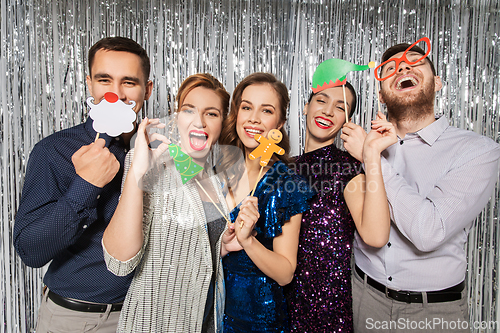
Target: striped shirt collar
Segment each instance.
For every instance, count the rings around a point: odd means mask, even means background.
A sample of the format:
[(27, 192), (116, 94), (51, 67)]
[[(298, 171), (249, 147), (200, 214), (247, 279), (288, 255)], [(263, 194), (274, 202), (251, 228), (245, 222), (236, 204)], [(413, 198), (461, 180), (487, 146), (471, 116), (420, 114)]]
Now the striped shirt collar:
[[(444, 132), (449, 126), (449, 122), (445, 116), (440, 116), (442, 117), (436, 118), (436, 121), (414, 133), (408, 133), (403, 140), (404, 141), (412, 137), (418, 136), (426, 143), (431, 147), (436, 141)], [(402, 140), (399, 138), (400, 142)]]

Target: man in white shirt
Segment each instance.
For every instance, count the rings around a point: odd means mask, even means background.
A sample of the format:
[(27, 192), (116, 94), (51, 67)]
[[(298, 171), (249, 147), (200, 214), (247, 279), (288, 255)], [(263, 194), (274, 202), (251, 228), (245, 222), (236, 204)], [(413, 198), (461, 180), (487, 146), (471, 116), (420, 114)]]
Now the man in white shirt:
[[(382, 161), (383, 176), (391, 213), (391, 229), (389, 242), (380, 249), (367, 246), (356, 233), (354, 245), (355, 268), (353, 274), (353, 298), (354, 326), (356, 332), (406, 332), (410, 330), (445, 332), (470, 332), (465, 277), (467, 265), (464, 247), (468, 233), (476, 217), (485, 206), (493, 192), (498, 177), (500, 153), (500, 146), (492, 140), (472, 132), (450, 126), (446, 117), (436, 118), (434, 112), (435, 92), (441, 90), (442, 82), (429, 58), (430, 42), (426, 37), (414, 44), (399, 44), (390, 48), (384, 53), (381, 65), (375, 69), (377, 78), (381, 82), (380, 99), (387, 107), (389, 119), (395, 126), (399, 141), (384, 151)], [(359, 148), (364, 136), (362, 129), (351, 123), (342, 130), (346, 149), (354, 156), (361, 156)], [(422, 40), (427, 43), (427, 52), (415, 45)]]

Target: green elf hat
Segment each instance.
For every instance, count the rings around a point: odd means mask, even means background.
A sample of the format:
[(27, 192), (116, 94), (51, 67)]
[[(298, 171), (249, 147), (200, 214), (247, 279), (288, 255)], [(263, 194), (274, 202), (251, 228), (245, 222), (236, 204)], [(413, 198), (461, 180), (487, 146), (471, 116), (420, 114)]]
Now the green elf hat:
[(318, 66), (313, 75), (312, 88), (313, 94), (326, 89), (346, 84), (346, 74), (352, 71), (360, 71), (375, 67), (375, 62), (371, 61), (368, 65), (357, 65), (341, 59), (332, 58), (323, 62)]

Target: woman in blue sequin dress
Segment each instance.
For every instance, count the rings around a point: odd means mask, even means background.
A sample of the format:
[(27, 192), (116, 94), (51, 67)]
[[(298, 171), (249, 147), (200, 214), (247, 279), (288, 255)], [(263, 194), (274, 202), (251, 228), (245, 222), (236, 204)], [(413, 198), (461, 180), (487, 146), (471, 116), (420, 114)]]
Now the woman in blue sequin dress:
[[(286, 119), (286, 111), (289, 101), (287, 88), (272, 75), (265, 73), (254, 73), (243, 80), (236, 88), (233, 94), (230, 114), (224, 124), (221, 136), (224, 144), (239, 146), (245, 153), (246, 174), (231, 180), (233, 189), (228, 195), (227, 201), (233, 209), (231, 215), (233, 236), (237, 239), (243, 250), (227, 254), (223, 259), (226, 293), (226, 301), (224, 323), (224, 332), (288, 332), (288, 312), (282, 287), (291, 281), (296, 265), (298, 238), (302, 212), (309, 208), (307, 201), (313, 195), (305, 181), (290, 171), (285, 163), (289, 147), (287, 134), (282, 130), (283, 139), (279, 145), (287, 152), (278, 160), (274, 157), (263, 171), (263, 176), (259, 179), (260, 171), (259, 159), (251, 160), (248, 156), (259, 144), (254, 138), (255, 133), (267, 137), (268, 132), (273, 129), (281, 129)], [(248, 195), (258, 180), (254, 196)]]
[[(352, 244), (356, 228), (367, 244), (378, 247), (385, 245), (389, 235), (390, 222), (388, 206), (380, 167), (380, 152), (397, 140), (393, 127), (382, 115), (372, 123), (373, 128), (366, 140), (364, 150), (366, 176), (362, 170), (361, 164), (348, 153), (337, 148), (334, 143), (337, 134), (345, 123), (345, 107), (351, 116), (356, 107), (356, 95), (353, 87), (346, 81), (345, 100), (342, 86), (328, 87), (311, 95), (304, 109), (307, 129), (305, 151), (296, 161), (297, 171), (316, 187), (318, 193), (311, 201), (311, 209), (303, 213), (299, 244), (297, 269), (293, 281), (286, 289), (290, 312), (292, 332), (352, 332), (351, 255)], [(365, 192), (365, 180), (369, 190)]]

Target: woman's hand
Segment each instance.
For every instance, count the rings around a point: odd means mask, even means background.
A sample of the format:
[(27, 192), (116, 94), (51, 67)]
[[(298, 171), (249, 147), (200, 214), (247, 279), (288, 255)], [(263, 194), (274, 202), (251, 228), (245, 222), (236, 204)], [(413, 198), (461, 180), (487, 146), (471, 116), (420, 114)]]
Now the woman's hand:
[(243, 249), (237, 240), (235, 232), (235, 224), (233, 223), (229, 223), (227, 228), (225, 232), (224, 232), (222, 236), (221, 247), (221, 257), (223, 257), (230, 252), (234, 252), (239, 251)]
[(243, 249), (241, 241), (244, 242), (251, 238), (256, 236), (257, 232), (253, 229), (259, 217), (258, 208), (258, 201), (256, 197), (246, 197), (244, 200), (240, 208), (240, 212), (234, 223), (229, 223), (228, 227), (222, 236), (221, 247), (221, 257), (224, 257), (227, 253), (239, 251)]
[(366, 159), (368, 154), (379, 155), (384, 150), (390, 146), (398, 141), (395, 129), (393, 124), (387, 121), (385, 115), (379, 111), (377, 115), (377, 119), (372, 121), (372, 129), (366, 137), (363, 148), (363, 159)]
[(344, 147), (349, 153), (352, 156), (361, 162), (363, 162), (363, 145), (367, 134), (364, 129), (360, 126), (351, 122), (345, 123), (342, 128), (342, 133), (340, 137), (344, 142)]
[[(158, 133), (149, 134), (148, 130), (152, 128), (164, 128), (165, 124), (160, 123), (158, 119), (148, 119), (146, 116), (140, 124), (137, 131), (137, 136), (134, 149), (134, 155), (131, 167), (137, 180), (141, 179), (144, 174), (148, 171), (156, 159), (166, 151), (170, 142), (165, 136)], [(158, 140), (162, 143), (154, 150), (149, 147), (149, 143)]]
[(257, 197), (249, 196), (244, 199), (239, 212), (238, 216), (235, 221), (234, 226), (235, 233), (239, 244), (244, 248), (249, 245), (252, 241), (254, 237), (254, 228), (260, 216), (258, 209), (258, 201)]

